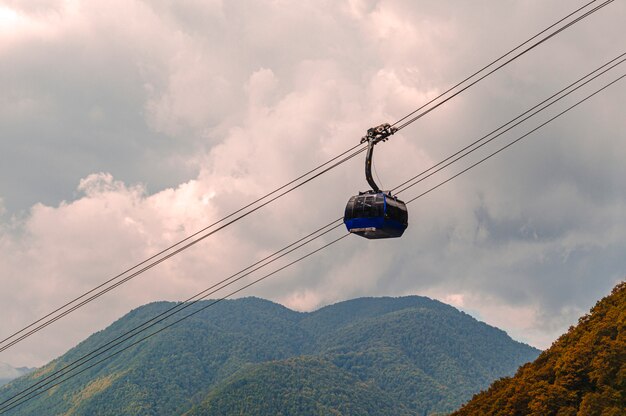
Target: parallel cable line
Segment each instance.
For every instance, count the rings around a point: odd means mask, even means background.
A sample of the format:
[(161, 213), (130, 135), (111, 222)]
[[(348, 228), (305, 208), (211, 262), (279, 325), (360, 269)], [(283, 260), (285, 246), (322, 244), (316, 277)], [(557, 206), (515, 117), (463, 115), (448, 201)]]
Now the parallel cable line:
[(162, 250), (148, 258), (127, 269), (68, 302), (28, 325), (8, 336), (0, 341), (0, 353), (26, 337), (43, 328), (45, 325), (40, 326), (31, 331), (25, 336), (6, 345), (1, 345), (12, 339), (57, 313), (102, 288), (132, 271), (139, 268), (185, 242), (190, 240), (213, 227), (221, 223), (274, 194), (284, 189), (343, 156), (363, 145), (359, 144), (345, 151), (324, 163), (292, 180), (259, 198), (236, 210), (224, 217), (220, 219)]
[(42, 390), (37, 390), (35, 393), (31, 392), (32, 395), (12, 404), (8, 407), (0, 408), (0, 414), (5, 413), (10, 410), (57, 386), (82, 373), (142, 342), (160, 333), (186, 319), (240, 292), (261, 281), (266, 279), (283, 270), (317, 253), (343, 239), (351, 234), (347, 233), (324, 245), (273, 271), (247, 284), (223, 297), (213, 301), (199, 309), (188, 314), (148, 335), (145, 336), (103, 358), (83, 369), (70, 375), (66, 378), (61, 380), (54, 384)]
[[(268, 193), (207, 226), (184, 238), (135, 265), (127, 269), (77, 297), (71, 300), (49, 313), (10, 335), (0, 341), (0, 353), (26, 337), (23, 337), (7, 345), (1, 345), (8, 341), (71, 305), (86, 297), (128, 273), (140, 267), (166, 253), (176, 247), (234, 216), (293, 184), (354, 150), (363, 145), (359, 144), (350, 148), (324, 163), (314, 168)], [(31, 335), (44, 327), (41, 326), (30, 332), (27, 336)]]
[(458, 87), (485, 70), (515, 51), (533, 40), (550, 29), (581, 11), (598, 0), (592, 0), (561, 19), (522, 43), (475, 72), (471, 75), (448, 89), (434, 99), (428, 102), (395, 122), (392, 126), (395, 126), (410, 117), (434, 101)]
[[(216, 283), (182, 302), (177, 304), (152, 318), (131, 329), (57, 370), (21, 392), (17, 395), (24, 395), (36, 388), (44, 387), (84, 363), (92, 360), (118, 346), (135, 336), (162, 322), (177, 313), (192, 306), (198, 302), (270, 264), (278, 260), (336, 229), (342, 225), (340, 218), (321, 227), (304, 237), (288, 245), (243, 269)], [(0, 402), (0, 408), (13, 398)]]
[[(412, 187), (430, 177), (464, 157), (486, 145), (510, 130), (531, 118), (537, 114), (596, 79), (602, 75), (626, 61), (625, 52), (584, 76), (580, 78), (546, 99), (522, 113), (513, 119), (463, 148), (434, 165), (402, 183), (391, 190), (393, 192), (400, 188), (396, 193), (398, 194)], [(409, 184), (415, 180), (420, 177), (422, 178), (413, 183)], [(494, 134), (488, 141), (486, 139)]]
[[(555, 36), (561, 32), (594, 13), (615, 0), (606, 0), (605, 2), (588, 11), (562, 27), (536, 42), (530, 46), (469, 84), (437, 104), (430, 108), (414, 116), (410, 119), (397, 127), (398, 131), (404, 128), (445, 103), (485, 78), (531, 50)], [(476, 73), (477, 74), (489, 67), (530, 41), (527, 41), (520, 45)], [(560, 22), (580, 10), (579, 9), (558, 22)], [(446, 93), (457, 87), (459, 84), (446, 91)], [(404, 120), (410, 116), (406, 116), (400, 120)], [(555, 25), (553, 25), (539, 34), (544, 32)], [(395, 127), (400, 121), (393, 124)], [(587, 7), (591, 2), (581, 8)], [(533, 39), (539, 35), (537, 35), (530, 39)], [(410, 114), (415, 114), (418, 110)]]
[(435, 190), (454, 179), (473, 168), (481, 164), (487, 160), (507, 149), (530, 135), (551, 122), (578, 106), (599, 93), (626, 77), (626, 73), (602, 87), (559, 113), (506, 145), (493, 152), (442, 182), (407, 201), (407, 204), (412, 202), (422, 197)]
[[(153, 333), (142, 338), (102, 359), (86, 368), (72, 374), (49, 387), (43, 390), (42, 388), (67, 374), (59, 374), (63, 369), (56, 372), (57, 377), (53, 379), (49, 377), (43, 380), (49, 380), (48, 382), (33, 389), (36, 385), (25, 390), (21, 393), (0, 403), (4, 408), (0, 407), (0, 413), (3, 413), (38, 395), (91, 368), (107, 359), (112, 357), (122, 352), (144, 340), (157, 334), (183, 320), (239, 292), (298, 262), (318, 252), (332, 244), (344, 238), (350, 234), (347, 234), (318, 249), (313, 251), (274, 271), (213, 302), (200, 309), (173, 322)], [(485, 161), (523, 139), (564, 114), (617, 82), (626, 76), (625, 74), (591, 94), (559, 113), (522, 136), (506, 145), (448, 179), (442, 182), (426, 191), (411, 199), (406, 203), (408, 204), (440, 187)], [(222, 286), (211, 293), (206, 293), (208, 289), (191, 298), (192, 300), (203, 293), (205, 297), (218, 291), (241, 279), (246, 276), (242, 276), (235, 280)], [(340, 218), (315, 231), (307, 236), (288, 246), (290, 247), (326, 228), (327, 228), (341, 220)], [(306, 244), (335, 229), (342, 224), (338, 224), (323, 233), (313, 238), (309, 241), (286, 253), (280, 257), (292, 252)], [(588, 80), (583, 84), (559, 98), (557, 101), (567, 96), (572, 92), (586, 84), (592, 80)], [(173, 313), (140, 331), (140, 333), (173, 315)], [(119, 343), (106, 350), (101, 352), (98, 356), (110, 350), (122, 342), (132, 338), (132, 336), (123, 340)], [(623, 62), (623, 60), (606, 70), (602, 74)], [(564, 91), (580, 81), (579, 80), (559, 92)], [(554, 103), (554, 102), (534, 113), (532, 115), (536, 114)], [(607, 66), (606, 64), (589, 74), (597, 73), (600, 68)], [(417, 184), (416, 182), (403, 189), (403, 191)], [(29, 393), (19, 398), (17, 397), (26, 392), (32, 389)], [(187, 306), (185, 308), (198, 302), (200, 298)], [(217, 284), (219, 285), (231, 278), (228, 278)], [(169, 310), (159, 315), (160, 317), (170, 311)], [(86, 361), (88, 362), (95, 358), (95, 356)], [(581, 80), (587, 78), (589, 75), (584, 76)], [(608, 63), (614, 62), (618, 57)], [(63, 368), (67, 369), (71, 364)], [(591, 79), (597, 78), (600, 74)], [(514, 120), (519, 119), (518, 115)], [(510, 121), (503, 126), (510, 124)], [(247, 277), (252, 271), (246, 274)], [(286, 249), (282, 249), (278, 252), (285, 250)], [(243, 270), (251, 269), (250, 267)], [(217, 285), (213, 285), (210, 289)], [(172, 307), (170, 310), (176, 309)], [(141, 324), (138, 328), (145, 324)], [(105, 346), (110, 345), (105, 343)], [(6, 405), (9, 402), (13, 402)], [(151, 321), (155, 319), (154, 317)]]
[(311, 181), (332, 169), (366, 150), (364, 147), (348, 156), (289, 189), (277, 195), (251, 210), (246, 212), (206, 234), (195, 239), (162, 257), (161, 257), (129, 275), (76, 304), (24, 334), (0, 348), (0, 352), (5, 350), (53, 323), (92, 301), (150, 269), (172, 257), (234, 223), (267, 205), (279, 198), (287, 194)]

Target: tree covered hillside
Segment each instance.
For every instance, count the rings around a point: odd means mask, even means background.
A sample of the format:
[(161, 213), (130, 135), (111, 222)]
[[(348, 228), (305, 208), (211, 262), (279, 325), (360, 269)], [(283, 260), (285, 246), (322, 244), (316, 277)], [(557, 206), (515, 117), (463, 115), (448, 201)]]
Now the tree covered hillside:
[(626, 281), (613, 288), (612, 294), (597, 303), (590, 313), (580, 318), (578, 325), (573, 327), (532, 363), (523, 366), (514, 377), (497, 381), (486, 391), (477, 395), (459, 411), (455, 412), (454, 416), (492, 415), (547, 416), (626, 416)]
[(416, 414), (401, 403), (398, 403), (392, 395), (382, 390), (372, 381), (363, 381), (349, 372), (344, 371), (333, 363), (322, 358), (304, 356), (254, 365), (244, 371), (240, 371), (209, 393), (202, 404), (194, 407), (186, 416), (223, 415), (381, 415), (407, 416)]
[[(449, 306), (427, 298), (414, 296), (399, 298), (363, 298), (332, 305), (311, 313), (300, 313), (255, 297), (221, 302), (199, 313), (168, 330), (94, 367), (7, 413), (13, 415), (65, 414), (70, 415), (164, 415), (187, 414), (263, 415), (322, 414), (353, 415), (420, 415), (451, 411), (496, 378), (513, 373), (519, 365), (535, 358), (540, 351), (511, 339), (502, 331), (484, 324)], [(126, 331), (172, 306), (172, 302), (158, 302), (136, 309), (41, 369), (0, 389), (1, 401)], [(198, 309), (208, 304), (202, 302), (189, 309)]]

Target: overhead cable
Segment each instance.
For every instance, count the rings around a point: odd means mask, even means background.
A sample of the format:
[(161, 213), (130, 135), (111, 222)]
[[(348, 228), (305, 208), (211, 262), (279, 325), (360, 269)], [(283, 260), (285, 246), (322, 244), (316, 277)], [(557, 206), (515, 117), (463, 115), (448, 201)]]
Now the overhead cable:
[[(392, 127), (396, 127), (397, 131), (401, 130), (445, 103), (482, 80), (526, 53), (550, 39), (571, 26), (589, 16), (615, 0), (606, 0), (604, 2), (549, 34), (502, 63), (493, 69), (435, 105), (420, 113), (415, 114), (425, 106), (423, 106), (414, 111), (393, 124)], [(589, 6), (597, 0), (593, 0), (542, 31), (492, 62), (461, 82), (452, 87), (436, 98), (435, 100), (450, 92), (467, 81), (494, 65), (515, 51), (555, 26)], [(401, 124), (400, 123), (413, 115), (413, 117)]]
[(424, 196), (456, 178), (466, 172), (505, 150), (527, 137), (538, 130), (591, 98), (626, 77), (626, 73), (622, 75), (591, 94), (542, 123), (528, 132), (509, 143), (476, 162), (442, 182), (434, 186), (414, 197), (405, 202), (408, 204)]
[[(318, 248), (279, 268), (241, 287), (225, 296), (215, 300), (196, 310), (137, 340), (90, 365), (49, 386), (42, 390), (31, 391), (26, 397), (0, 408), (0, 414), (4, 413), (63, 383), (76, 376), (119, 354), (160, 333), (186, 319), (187, 319), (244, 290), (305, 259), (325, 249), (350, 235), (351, 234), (347, 233)], [(12, 401), (11, 398), (4, 402)]]
[(401, 193), (430, 177), (440, 171), (484, 146), (557, 102), (581, 88), (626, 61), (626, 52), (625, 52), (584, 76), (570, 84), (566, 87), (527, 110), (508, 122), (473, 142), (441, 161), (402, 183), (391, 190), (391, 192)]
[[(16, 332), (21, 335), (0, 347), (0, 353), (44, 328), (101, 296), (170, 258), (249, 215), (274, 201), (311, 181), (332, 169), (366, 150), (367, 149), (363, 148), (356, 151), (330, 166), (301, 182), (288, 189), (215, 229), (191, 241), (187, 238), (180, 241), (190, 241), (185, 244), (163, 256), (158, 258), (153, 256), (154, 261), (151, 262), (145, 261), (139, 264), (146, 265), (139, 269), (137, 266), (129, 270), (136, 270), (131, 274), (116, 282), (111, 284), (110, 286), (100, 285), (101, 290), (97, 291), (93, 289), (74, 300), (83, 300), (42, 322), (43, 318), (38, 321), (43, 323), (24, 333), (26, 329)], [(124, 275), (122, 273), (115, 278), (110, 280), (110, 282)], [(30, 324), (27, 328), (32, 328), (36, 324)], [(195, 237), (200, 233), (195, 233)], [(90, 297), (87, 295), (93, 293)], [(69, 305), (76, 302), (66, 304)]]
[[(23, 395), (37, 388), (41, 388), (68, 373), (73, 369), (100, 356), (130, 339), (164, 321), (175, 314), (179, 313), (211, 295), (263, 268), (325, 235), (342, 225), (340, 218), (321, 227), (309, 234), (271, 254), (247, 267), (214, 284), (200, 292), (158, 314), (150, 319), (121, 334), (97, 348), (67, 364), (40, 380), (35, 384), (17, 394)], [(0, 403), (0, 408), (6, 404), (11, 398)]]

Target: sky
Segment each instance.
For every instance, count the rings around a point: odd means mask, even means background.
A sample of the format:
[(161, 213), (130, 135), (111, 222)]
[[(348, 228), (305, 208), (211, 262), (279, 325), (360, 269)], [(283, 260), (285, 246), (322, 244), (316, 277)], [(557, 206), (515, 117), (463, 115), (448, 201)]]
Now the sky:
[[(354, 0), (329, 1), (235, 0), (34, 0), (29, 2), (0, 0), (0, 290), (1, 339), (113, 276), (357, 144), (370, 126), (396, 121), (586, 2), (569, 0), (472, 1)], [(624, 79), (485, 163), (409, 204), (409, 227), (401, 239), (372, 241), (352, 236), (236, 295), (264, 297), (296, 310), (307, 311), (354, 297), (421, 295), (441, 300), (509, 333), (515, 339), (544, 349), (626, 276), (626, 118), (626, 83)], [(138, 306), (157, 300), (182, 300), (342, 215), (348, 197), (366, 189), (362, 154), (107, 294), (0, 355), (0, 361), (16, 366), (40, 366)], [(376, 147), (374, 163), (382, 189), (392, 188), (496, 128), (624, 51), (626, 4), (616, 1), (494, 73)], [(503, 136), (480, 154), (466, 158), (399, 196), (407, 201), (526, 132), (626, 72), (622, 64), (562, 102)], [(310, 246), (314, 249), (346, 232), (340, 229)]]

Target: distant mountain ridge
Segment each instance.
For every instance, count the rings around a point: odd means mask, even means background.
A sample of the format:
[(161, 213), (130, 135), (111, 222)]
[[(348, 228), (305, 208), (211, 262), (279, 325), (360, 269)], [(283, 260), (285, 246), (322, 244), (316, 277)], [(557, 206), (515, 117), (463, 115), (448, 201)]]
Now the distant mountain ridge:
[[(256, 298), (247, 298), (220, 302), (158, 335), (104, 362), (7, 414), (14, 415), (64, 414), (79, 415), (171, 415), (240, 414), (261, 415), (330, 414), (353, 415), (422, 415), (451, 411), (496, 378), (512, 374), (519, 365), (535, 358), (540, 351), (513, 340), (502, 331), (482, 323), (450, 306), (424, 297), (412, 296), (397, 298), (362, 298), (331, 305), (310, 313), (296, 312), (272, 302)], [(133, 310), (106, 329), (91, 336), (61, 357), (39, 370), (0, 389), (0, 401), (30, 384), (40, 375), (52, 372), (172, 306), (170, 302), (156, 302)], [(208, 305), (201, 301), (186, 312)]]
[(626, 416), (626, 282), (622, 282), (613, 289), (611, 294), (597, 303), (588, 315), (581, 317), (577, 326), (571, 328), (533, 362), (522, 366), (514, 377), (498, 380), (487, 390), (477, 395), (453, 415), (458, 416), (542, 416), (546, 415), (569, 416)]
[(27, 367), (19, 367), (17, 368), (5, 363), (0, 362), (0, 386), (6, 384), (12, 380), (22, 376), (29, 373), (34, 370)]

